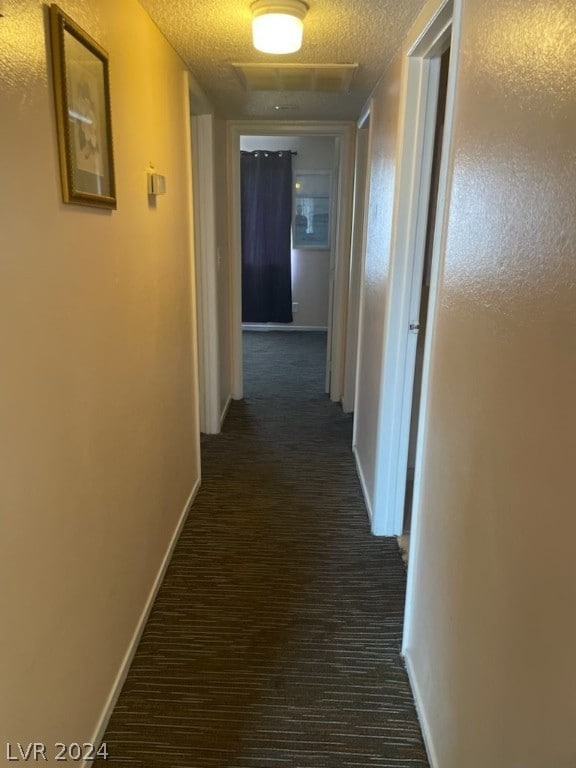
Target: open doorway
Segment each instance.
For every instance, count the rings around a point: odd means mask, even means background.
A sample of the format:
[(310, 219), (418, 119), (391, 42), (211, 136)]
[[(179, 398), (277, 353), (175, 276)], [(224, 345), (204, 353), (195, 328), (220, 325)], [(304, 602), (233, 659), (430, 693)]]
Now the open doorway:
[[(265, 138), (274, 141), (277, 149), (279, 140), (287, 140), (290, 150), (296, 139), (304, 140), (308, 137), (330, 137), (334, 147), (334, 163), (331, 174), (332, 225), (330, 235), (330, 249), (323, 249), (329, 252), (327, 334), (326, 389), (334, 402), (342, 398), (350, 234), (351, 226), (354, 130), (352, 126), (328, 123), (310, 124), (231, 122), (228, 127), (229, 210), (230, 220), (232, 271), (232, 355), (232, 391), (234, 399), (241, 399), (243, 394), (241, 243), (240, 202), (240, 160), (241, 142), (252, 142), (244, 145), (264, 148), (261, 143)], [(295, 315), (303, 325), (305, 321), (302, 303), (295, 298), (298, 304)], [(309, 318), (307, 325), (315, 327)], [(322, 261), (317, 259), (316, 266)]]
[(415, 466), (416, 462), (417, 439), (420, 415), (424, 353), (428, 340), (428, 318), (433, 250), (436, 228), (438, 201), (438, 192), (440, 176), (446, 107), (448, 77), (450, 58), (450, 46), (440, 55), (440, 72), (438, 89), (433, 151), (423, 264), (420, 281), (421, 287), (418, 315), (415, 323), (417, 327), (412, 329), (417, 335), (413, 390), (412, 397), (404, 510), (403, 533), (403, 548), (407, 553), (409, 546), (409, 534), (411, 525)]
[[(418, 468), (421, 460), (419, 447), (424, 441), (426, 398), (429, 365), (426, 363), (434, 313), (440, 242), (446, 197), (447, 155), (454, 104), (455, 79), (451, 76), (455, 47), (453, 39), (453, 0), (439, 0), (435, 9), (431, 5), (419, 18), (405, 44), (400, 109), (400, 146), (395, 197), (391, 260), (391, 277), (385, 314), (384, 350), (378, 427), (376, 492), (372, 518), (372, 531), (378, 535), (401, 535), (405, 529), (407, 484), (410, 445), (410, 427), (413, 422), (414, 482), (413, 502), (408, 505), (414, 519), (418, 504)], [(437, 147), (437, 186), (432, 189), (435, 142)], [(439, 109), (440, 82), (443, 68), (447, 82)], [(416, 376), (419, 337), (422, 375)], [(443, 140), (435, 141), (437, 129), (445, 124)], [(428, 272), (425, 271), (427, 239), (429, 243)], [(428, 215), (430, 209), (436, 213), (437, 227)], [(426, 322), (425, 333), (420, 334), (420, 324)], [(442, 57), (450, 47), (453, 55)], [(418, 396), (414, 404), (415, 382)]]
[[(334, 173), (337, 163), (337, 147), (335, 136), (271, 136), (241, 136), (243, 200), (242, 205), (242, 243), (242, 318), (243, 340), (250, 340), (251, 347), (256, 343), (269, 345), (273, 341), (281, 342), (280, 332), (298, 332), (291, 343), (312, 332), (326, 344), (325, 360), (328, 361), (332, 265), (334, 261), (335, 225), (332, 210), (336, 207)], [(282, 191), (286, 163), (291, 165), (291, 186), (288, 217), (293, 226), (283, 227), (277, 201), (286, 196), (273, 194), (275, 203), (271, 207), (269, 197), (274, 184), (279, 183)], [(251, 333), (271, 333), (266, 341), (251, 339)], [(261, 220), (270, 206), (272, 210), (270, 223)], [(288, 285), (283, 278), (282, 258), (288, 271)], [(255, 357), (243, 351), (244, 366)], [(285, 243), (276, 242), (279, 236), (286, 239)], [(256, 263), (247, 263), (251, 255)], [(276, 232), (275, 225), (280, 225), (281, 232)]]

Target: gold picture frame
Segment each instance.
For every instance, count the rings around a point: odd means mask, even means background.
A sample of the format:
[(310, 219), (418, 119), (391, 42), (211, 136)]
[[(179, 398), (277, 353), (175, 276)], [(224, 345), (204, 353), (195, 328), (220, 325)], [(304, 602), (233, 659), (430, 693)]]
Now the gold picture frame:
[(55, 104), (63, 201), (67, 203), (111, 209), (115, 209), (117, 204), (116, 197), (112, 139), (108, 54), (56, 5), (52, 4), (50, 8), (50, 22)]

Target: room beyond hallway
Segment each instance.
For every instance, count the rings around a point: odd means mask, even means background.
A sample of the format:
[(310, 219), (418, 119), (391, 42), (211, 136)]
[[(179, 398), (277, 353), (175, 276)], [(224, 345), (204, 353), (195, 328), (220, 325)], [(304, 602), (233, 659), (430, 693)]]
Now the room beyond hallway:
[(350, 448), (352, 420), (324, 394), (325, 333), (245, 333), (245, 400), (232, 403), (222, 433), (202, 439), (203, 482), (178, 543), (105, 737), (110, 757), (105, 764), (159, 768), (429, 768), (400, 651), (405, 591), (405, 572), (395, 539), (372, 538)]

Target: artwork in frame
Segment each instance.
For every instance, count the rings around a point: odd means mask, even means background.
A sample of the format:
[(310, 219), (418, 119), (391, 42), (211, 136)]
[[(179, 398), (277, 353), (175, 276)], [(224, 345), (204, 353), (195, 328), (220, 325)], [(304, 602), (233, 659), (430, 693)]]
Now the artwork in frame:
[(56, 5), (52, 4), (50, 8), (50, 20), (54, 89), (63, 200), (67, 203), (116, 209), (116, 200), (111, 123), (108, 54)]
[(331, 199), (332, 173), (323, 171), (300, 171), (294, 173), (294, 216), (292, 232), (292, 244), (295, 249), (310, 248), (325, 249), (330, 247), (331, 209)]

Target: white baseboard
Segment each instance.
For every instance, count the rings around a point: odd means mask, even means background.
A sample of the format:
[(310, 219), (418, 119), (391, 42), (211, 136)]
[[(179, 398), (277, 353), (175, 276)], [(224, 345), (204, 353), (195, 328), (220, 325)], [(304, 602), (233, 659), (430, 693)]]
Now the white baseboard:
[[(126, 678), (157, 594), (162, 583), (174, 549), (191, 507), (200, 486), (200, 476), (194, 486), (187, 500), (171, 539), (160, 567), (153, 584), (133, 635), (123, 659), (102, 712), (90, 743), (98, 747), (102, 741), (110, 718)], [(91, 768), (93, 761), (89, 760), (84, 760), (81, 768)]]
[(232, 401), (232, 397), (233, 396), (229, 395), (220, 416), (220, 429), (221, 431), (226, 416), (230, 405)]
[(347, 399), (345, 395), (343, 395), (341, 399), (341, 403), (342, 409), (345, 414), (353, 414), (354, 412), (354, 403), (350, 404)]
[(367, 489), (365, 479), (362, 468), (357, 451), (356, 447), (357, 446), (353, 445), (352, 449), (355, 460), (356, 468), (357, 472), (360, 482), (366, 507), (368, 515), (371, 523), (373, 519), (373, 513), (371, 503)]
[(327, 332), (327, 326), (301, 326), (290, 324), (278, 324), (268, 323), (264, 324), (248, 323), (242, 323), (242, 330), (253, 331), (261, 331), (265, 332), (274, 331), (318, 331)]
[(408, 653), (404, 653), (403, 657), (410, 684), (421, 729), (429, 763), (431, 768), (439, 768), (440, 764), (438, 760), (436, 751), (434, 747), (430, 725), (426, 716), (424, 705), (414, 668), (412, 662)]

